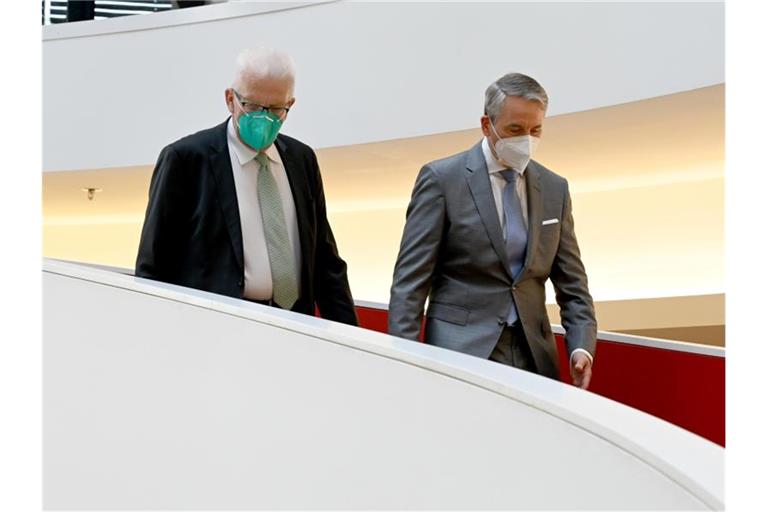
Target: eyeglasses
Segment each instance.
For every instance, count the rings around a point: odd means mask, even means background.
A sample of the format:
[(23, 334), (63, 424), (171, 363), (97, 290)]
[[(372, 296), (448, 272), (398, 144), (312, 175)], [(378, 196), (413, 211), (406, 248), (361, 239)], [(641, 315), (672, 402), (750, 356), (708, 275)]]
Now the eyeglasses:
[(273, 106), (267, 107), (244, 99), (236, 90), (232, 89), (233, 92), (241, 107), (245, 113), (259, 113), (268, 112), (276, 116), (281, 119), (285, 117), (289, 111), (289, 107), (277, 107)]

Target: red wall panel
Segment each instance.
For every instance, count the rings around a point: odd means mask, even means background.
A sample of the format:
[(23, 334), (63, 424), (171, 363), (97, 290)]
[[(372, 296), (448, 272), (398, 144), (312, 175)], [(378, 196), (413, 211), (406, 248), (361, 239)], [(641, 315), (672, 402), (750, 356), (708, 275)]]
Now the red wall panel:
[[(721, 445), (725, 446), (725, 358), (694, 353), (598, 339), (590, 391), (638, 409), (677, 425)], [(357, 313), (362, 327), (381, 332), (387, 332), (387, 310), (358, 306)], [(561, 365), (561, 381), (570, 382), (568, 359), (562, 335), (556, 335)]]

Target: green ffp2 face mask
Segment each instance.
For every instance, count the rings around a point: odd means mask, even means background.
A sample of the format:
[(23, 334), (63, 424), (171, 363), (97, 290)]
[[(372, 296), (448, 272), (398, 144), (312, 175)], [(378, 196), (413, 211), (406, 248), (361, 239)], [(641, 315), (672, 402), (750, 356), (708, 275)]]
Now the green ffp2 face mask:
[(271, 145), (275, 141), (283, 122), (280, 118), (273, 114), (267, 111), (255, 113), (245, 113), (238, 119), (238, 129), (241, 140), (254, 149), (259, 150), (263, 149)]

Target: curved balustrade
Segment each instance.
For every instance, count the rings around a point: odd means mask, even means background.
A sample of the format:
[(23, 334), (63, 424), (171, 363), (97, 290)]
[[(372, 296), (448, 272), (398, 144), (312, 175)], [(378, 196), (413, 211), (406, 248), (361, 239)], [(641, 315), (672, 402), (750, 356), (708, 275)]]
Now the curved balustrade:
[(723, 507), (723, 449), (678, 427), (592, 393), (496, 363), (362, 329), (206, 293), (78, 265), (48, 260), (44, 261), (44, 495), (46, 508), (506, 508), (715, 509)]
[[(599, 331), (597, 345), (598, 358), (590, 387), (590, 391), (654, 415), (708, 439), (725, 447), (725, 351), (722, 347)], [(361, 327), (387, 334), (387, 304), (357, 300), (356, 305)], [(558, 325), (552, 325), (559, 351), (561, 371), (560, 381), (571, 382), (568, 370), (568, 358), (564, 341), (564, 329)], [(132, 269), (86, 264), (87, 266), (132, 275)]]
[[(600, 331), (598, 337), (594, 372), (590, 391), (644, 411), (671, 422), (721, 445), (725, 446), (725, 349), (721, 347), (627, 335)], [(387, 331), (387, 305), (369, 302), (357, 302), (361, 326), (381, 332)], [(567, 353), (563, 337), (564, 329), (558, 325), (552, 325), (560, 355), (561, 381), (570, 382)]]

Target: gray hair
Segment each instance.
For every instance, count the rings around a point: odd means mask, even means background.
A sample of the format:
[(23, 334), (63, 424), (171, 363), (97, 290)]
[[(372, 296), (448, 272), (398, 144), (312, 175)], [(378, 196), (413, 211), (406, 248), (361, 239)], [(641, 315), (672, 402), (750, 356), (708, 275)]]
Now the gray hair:
[(531, 100), (539, 102), (546, 111), (548, 104), (548, 97), (543, 87), (534, 79), (526, 75), (519, 73), (508, 73), (494, 82), (486, 89), (484, 111), (493, 122), (498, 115), (507, 97), (512, 96), (521, 97), (527, 100)]
[(238, 89), (245, 79), (263, 78), (267, 77), (290, 80), (292, 89), (295, 78), (295, 73), (293, 59), (286, 53), (267, 47), (259, 47), (251, 49), (245, 49), (240, 52), (237, 57), (235, 78), (231, 87)]

